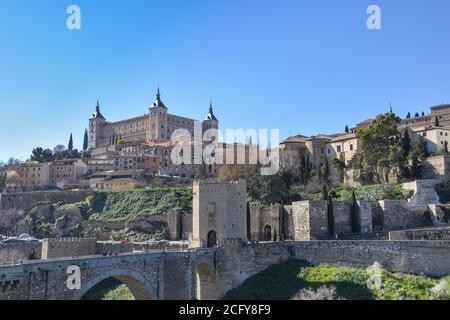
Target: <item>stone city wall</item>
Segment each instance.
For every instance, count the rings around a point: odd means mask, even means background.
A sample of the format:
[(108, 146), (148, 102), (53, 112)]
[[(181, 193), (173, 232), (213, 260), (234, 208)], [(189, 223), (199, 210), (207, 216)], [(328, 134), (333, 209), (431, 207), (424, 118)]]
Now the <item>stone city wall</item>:
[(412, 205), (405, 200), (384, 200), (379, 202), (382, 211), (383, 219), (382, 223), (384, 231), (400, 230), (430, 226), (432, 223), (428, 219), (426, 213), (432, 214), (427, 205)]
[(97, 254), (97, 240), (94, 238), (87, 238), (83, 239), (79, 238), (63, 238), (61, 239), (55, 238), (53, 239), (44, 239), (42, 243), (42, 259), (46, 260), (47, 259), (57, 258), (72, 257), (72, 255), (80, 256), (88, 256)]
[[(188, 240), (192, 232), (192, 222), (193, 224), (192, 214), (184, 213), (180, 211), (172, 211), (167, 213), (167, 224), (169, 236), (169, 240), (175, 241), (178, 240)], [(181, 234), (181, 239), (180, 237)]]
[(36, 243), (24, 241), (20, 241), (21, 242), (0, 243), (0, 265), (9, 264), (15, 264), (24, 261), (40, 259), (41, 257), (41, 243)]
[(395, 231), (389, 232), (389, 240), (450, 240), (450, 227), (444, 227), (442, 228), (435, 228), (417, 229), (409, 230)]
[(217, 274), (222, 296), (230, 289), (238, 287), (249, 277), (275, 264), (291, 259), (298, 259), (307, 261), (314, 264), (338, 265), (361, 268), (366, 268), (378, 261), (387, 271), (415, 274), (423, 274), (438, 277), (450, 275), (450, 241), (333, 241), (291, 241), (272, 243), (261, 243), (242, 246), (242, 244), (228, 244), (217, 252)]
[(279, 240), (279, 236), (281, 232), (280, 227), (280, 216), (281, 204), (276, 204), (270, 206), (266, 208), (250, 208), (250, 228), (251, 240), (264, 241)]

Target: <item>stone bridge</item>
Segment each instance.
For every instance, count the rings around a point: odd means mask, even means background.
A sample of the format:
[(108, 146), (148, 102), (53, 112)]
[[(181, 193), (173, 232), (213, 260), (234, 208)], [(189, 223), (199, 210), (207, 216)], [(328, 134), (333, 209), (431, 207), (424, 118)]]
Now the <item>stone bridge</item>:
[[(198, 249), (181, 252), (157, 252), (125, 254), (110, 257), (94, 256), (75, 259), (58, 259), (31, 261), (18, 265), (0, 267), (0, 300), (9, 299), (45, 299), (82, 299), (87, 292), (106, 279), (115, 278), (126, 284), (136, 299), (164, 299), (168, 300), (213, 299), (220, 299), (231, 289), (236, 288), (251, 276), (274, 264), (291, 259), (302, 259), (314, 264), (324, 264), (341, 265), (365, 268), (377, 262), (389, 271), (416, 274), (424, 274), (438, 277), (450, 274), (450, 241), (295, 241), (260, 243), (244, 243), (240, 241), (225, 241), (221, 247), (212, 249)], [(81, 289), (70, 290), (67, 285), (69, 275), (67, 271), (69, 266), (79, 266), (81, 273)]]
[[(135, 298), (140, 300), (167, 299), (208, 299), (206, 295), (209, 290), (203, 290), (203, 286), (208, 287), (209, 279), (216, 273), (215, 266), (216, 249), (200, 249), (181, 252), (158, 252), (122, 254), (118, 256), (90, 256), (86, 257), (28, 261), (21, 264), (0, 267), (0, 299), (35, 300), (76, 300), (81, 299), (92, 289), (107, 279), (114, 278), (125, 284), (130, 290)], [(70, 268), (72, 265), (80, 268), (81, 289), (69, 289), (67, 282), (72, 273)]]

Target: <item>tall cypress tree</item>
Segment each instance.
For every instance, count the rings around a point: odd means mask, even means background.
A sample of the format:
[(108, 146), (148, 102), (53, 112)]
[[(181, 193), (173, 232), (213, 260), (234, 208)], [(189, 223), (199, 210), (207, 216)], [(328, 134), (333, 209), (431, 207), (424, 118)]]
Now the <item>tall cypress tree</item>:
[(87, 129), (85, 129), (84, 136), (83, 145), (83, 149), (84, 151), (88, 149), (88, 133)]
[(328, 223), (328, 230), (330, 238), (335, 236), (335, 224), (333, 208), (333, 202), (331, 194), (329, 194), (328, 197), (327, 205)]
[(326, 201), (327, 199), (328, 201), (328, 190), (327, 185), (323, 185), (322, 188), (322, 193), (321, 191), (322, 197), (322, 199)]
[(280, 232), (279, 239), (280, 241), (284, 241), (285, 239), (285, 232), (284, 227), (285, 223), (284, 218), (285, 218), (284, 213), (284, 208), (283, 201), (280, 206), (279, 213), (279, 226)]
[(306, 185), (311, 175), (311, 173), (312, 167), (309, 159), (309, 155), (307, 153), (306, 157), (305, 166), (305, 183)]
[(73, 150), (73, 139), (72, 134), (71, 132), (68, 144), (68, 150)]
[(178, 216), (178, 231), (177, 238), (179, 241), (183, 240), (183, 227), (184, 229), (183, 222), (183, 213), (180, 213)]
[(247, 222), (247, 235), (248, 241), (251, 241), (251, 213), (250, 204), (247, 200), (246, 216)]
[(325, 181), (327, 181), (330, 173), (329, 164), (328, 160), (326, 159), (325, 158), (324, 163), (322, 167), (322, 176)]
[(354, 234), (358, 234), (361, 232), (360, 228), (360, 224), (358, 212), (358, 205), (356, 199), (355, 191), (353, 189), (352, 194), (352, 198), (351, 213), (352, 231)]
[(349, 133), (349, 129), (348, 125), (346, 125), (345, 130), (346, 133)]
[(411, 150), (411, 143), (408, 130), (405, 130), (404, 134), (401, 141), (402, 146), (404, 153), (405, 160), (409, 155)]
[(305, 157), (302, 157), (301, 159), (300, 176), (301, 184), (306, 185), (307, 181), (306, 180), (306, 170), (307, 172), (306, 163)]

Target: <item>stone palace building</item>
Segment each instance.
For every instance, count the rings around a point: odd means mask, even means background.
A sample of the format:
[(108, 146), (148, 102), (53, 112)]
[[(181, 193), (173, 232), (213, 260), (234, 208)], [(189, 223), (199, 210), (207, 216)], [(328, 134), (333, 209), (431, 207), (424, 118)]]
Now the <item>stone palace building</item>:
[[(92, 149), (114, 145), (119, 139), (126, 143), (153, 143), (162, 142), (170, 140), (173, 132), (178, 129), (185, 129), (194, 135), (194, 124), (197, 120), (181, 116), (168, 113), (168, 109), (162, 101), (159, 87), (155, 98), (156, 99), (150, 107), (148, 113), (135, 117), (114, 122), (107, 121), (100, 111), (100, 106), (97, 101), (96, 111), (89, 120), (89, 149)], [(211, 102), (208, 114), (202, 122), (202, 130), (215, 129), (219, 129), (219, 122), (213, 112), (213, 107)]]

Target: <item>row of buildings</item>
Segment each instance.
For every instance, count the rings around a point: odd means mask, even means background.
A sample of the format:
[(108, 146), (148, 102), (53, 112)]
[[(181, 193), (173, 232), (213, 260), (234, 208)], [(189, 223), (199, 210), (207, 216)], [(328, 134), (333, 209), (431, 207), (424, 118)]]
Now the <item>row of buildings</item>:
[[(299, 168), (305, 165), (305, 158), (312, 166), (321, 167), (326, 159), (330, 164), (333, 159), (342, 159), (347, 164), (351, 161), (359, 147), (360, 143), (355, 133), (359, 129), (369, 127), (372, 123), (374, 119), (367, 119), (346, 132), (328, 135), (304, 136), (302, 135), (292, 136), (288, 138), (280, 144), (280, 160), (283, 167), (288, 168)], [(424, 173), (427, 178), (450, 177), (450, 159), (447, 154), (450, 137), (450, 104), (444, 104), (431, 107), (431, 112), (413, 118), (409, 117), (402, 119), (398, 129), (403, 133), (407, 129), (412, 145), (421, 139), (423, 139), (430, 155), (426, 162), (428, 165)], [(337, 178), (335, 174), (332, 178)]]
[(193, 178), (202, 168), (206, 176), (215, 177), (219, 173), (216, 165), (173, 164), (171, 157), (172, 150), (176, 143), (171, 139), (174, 131), (182, 129), (193, 138), (198, 125), (201, 132), (209, 132), (208, 143), (214, 142), (218, 135), (219, 123), (213, 111), (212, 103), (210, 103), (209, 110), (204, 120), (200, 121), (168, 113), (168, 109), (162, 101), (160, 92), (158, 88), (155, 100), (144, 115), (114, 122), (107, 121), (100, 111), (100, 105), (98, 101), (94, 112), (89, 120), (89, 150), (91, 157), (87, 159), (66, 159), (43, 163), (31, 161), (15, 166), (11, 166), (7, 169), (6, 190), (10, 192), (52, 188), (68, 189), (75, 188), (127, 189), (142, 185), (143, 177), (159, 175), (166, 177)]
[[(189, 134), (193, 141), (200, 141), (202, 151), (212, 143), (226, 147), (228, 146), (218, 141), (219, 131), (219, 121), (213, 111), (212, 102), (205, 118), (201, 121), (169, 113), (158, 88), (155, 100), (144, 115), (113, 122), (107, 121), (100, 109), (98, 100), (94, 112), (89, 120), (88, 139), (91, 159), (65, 159), (45, 163), (29, 162), (8, 168), (7, 191), (53, 188), (102, 188), (119, 189), (139, 186), (144, 176), (148, 175), (152, 176), (156, 175), (192, 179), (201, 171), (205, 175), (212, 178), (217, 177), (221, 164), (194, 164), (194, 142), (192, 142), (190, 163), (173, 163), (171, 156), (176, 143), (172, 137), (179, 129)], [(289, 137), (270, 152), (279, 152), (280, 167), (296, 169), (304, 166), (306, 161), (312, 166), (321, 167), (326, 159), (329, 163), (338, 157), (348, 163), (353, 158), (360, 144), (355, 134), (356, 130), (370, 126), (374, 119), (367, 119), (346, 132), (328, 135), (305, 136), (301, 135)], [(430, 178), (450, 175), (450, 159), (444, 154), (450, 139), (450, 105), (444, 104), (432, 107), (430, 113), (402, 119), (399, 130), (408, 130), (412, 144), (423, 138), (431, 156), (429, 159), (430, 169), (427, 171)], [(245, 159), (249, 160), (249, 150), (256, 146), (250, 142), (246, 145), (234, 143), (235, 158), (239, 147), (244, 147)], [(338, 179), (331, 165), (332, 178)], [(200, 131), (202, 135), (199, 140), (195, 136)]]

